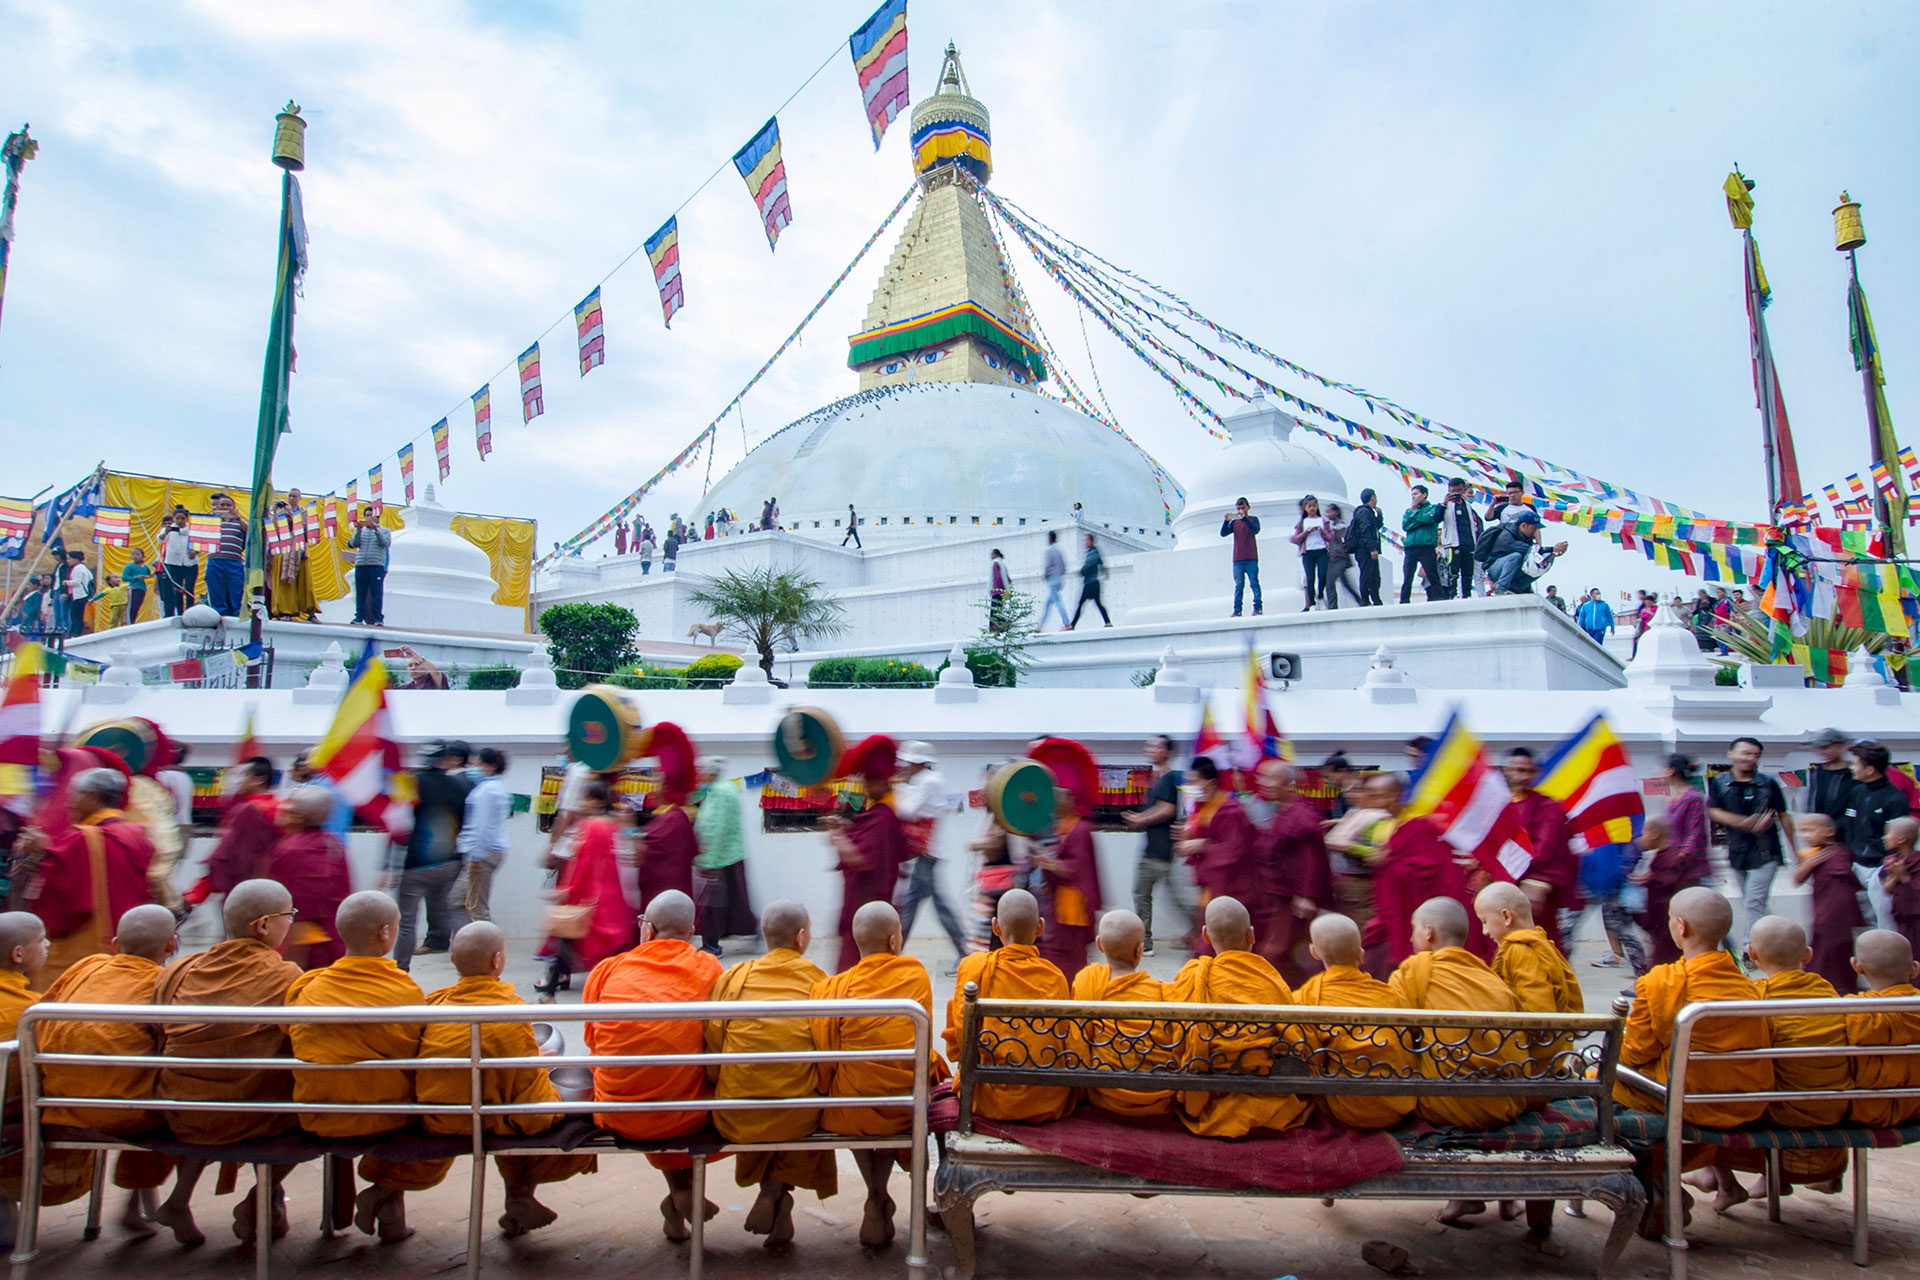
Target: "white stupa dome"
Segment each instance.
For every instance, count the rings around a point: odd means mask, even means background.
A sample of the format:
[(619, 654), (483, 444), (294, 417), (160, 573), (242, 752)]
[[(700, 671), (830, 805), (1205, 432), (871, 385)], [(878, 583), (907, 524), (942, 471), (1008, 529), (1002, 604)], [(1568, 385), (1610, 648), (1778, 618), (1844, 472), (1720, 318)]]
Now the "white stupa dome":
[(1248, 499), (1253, 514), (1263, 522), (1263, 536), (1290, 533), (1299, 515), (1299, 500), (1312, 493), (1324, 506), (1329, 499), (1339, 502), (1345, 514), (1352, 514), (1342, 473), (1317, 451), (1290, 439), (1299, 421), (1258, 396), (1243, 413), (1224, 419), (1232, 441), (1188, 480), (1186, 510), (1175, 518), (1173, 533), (1182, 546), (1218, 546), (1221, 520), (1241, 496)]
[(745, 522), (756, 521), (767, 498), (777, 497), (785, 529), (839, 541), (850, 502), (863, 520), (862, 539), (899, 542), (978, 532), (977, 526), (1035, 526), (1070, 521), (1074, 502), (1083, 503), (1087, 524), (1150, 539), (1171, 537), (1169, 511), (1177, 518), (1182, 503), (1171, 479), (1156, 476), (1152, 460), (1113, 431), (1060, 402), (1030, 392), (966, 381), (874, 387), (814, 411), (759, 444), (703, 497), (696, 511), (679, 513), (691, 521), (724, 506)]

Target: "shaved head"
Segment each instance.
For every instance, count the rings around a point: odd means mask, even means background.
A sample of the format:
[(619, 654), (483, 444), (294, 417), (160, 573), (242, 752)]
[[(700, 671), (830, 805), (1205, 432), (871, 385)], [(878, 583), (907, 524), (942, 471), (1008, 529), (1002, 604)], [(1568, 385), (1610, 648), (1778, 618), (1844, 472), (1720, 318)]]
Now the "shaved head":
[(1108, 912), (1101, 918), (1097, 933), (1097, 942), (1102, 953), (1109, 956), (1129, 956), (1135, 946), (1144, 946), (1145, 928), (1141, 918), (1132, 911), (1121, 909)]
[(1910, 816), (1905, 816), (1889, 821), (1885, 826), (1882, 838), (1884, 846), (1890, 850), (1912, 850), (1915, 846), (1916, 838), (1920, 836), (1920, 821)]
[(1039, 934), (1040, 914), (1038, 902), (1030, 892), (1015, 888), (1003, 894), (999, 900), (996, 911), (996, 925), (1003, 942), (1021, 945), (1031, 945)]
[(384, 930), (397, 930), (400, 918), (399, 909), (393, 898), (379, 890), (364, 890), (348, 896), (338, 909), (335, 920), (336, 928), (349, 956), (384, 956), (393, 944), (391, 938), (384, 936)]
[(228, 940), (250, 937), (252, 923), (264, 917), (293, 909), (291, 893), (278, 882), (266, 879), (253, 879), (242, 882), (227, 894), (223, 906), (223, 922)]
[(1477, 916), (1487, 937), (1497, 944), (1504, 943), (1510, 934), (1533, 927), (1535, 922), (1530, 901), (1518, 885), (1508, 882), (1494, 882), (1482, 889), (1473, 900), (1473, 914)]
[(1823, 846), (1832, 842), (1837, 834), (1837, 825), (1831, 816), (1820, 812), (1797, 815), (1796, 823), (1804, 839), (1816, 847)]
[(1456, 900), (1450, 897), (1435, 897), (1427, 900), (1414, 912), (1413, 921), (1416, 929), (1431, 929), (1435, 947), (1464, 947), (1468, 937), (1470, 924), (1466, 909)]
[(804, 905), (793, 899), (781, 899), (770, 903), (763, 911), (761, 918), (761, 931), (770, 949), (796, 949), (802, 931), (810, 930), (810, 916)]
[(645, 918), (656, 937), (684, 941), (691, 938), (695, 923), (695, 909), (693, 901), (686, 893), (676, 890), (667, 890), (657, 895), (646, 907)]
[(120, 954), (140, 957), (158, 963), (164, 962), (173, 949), (176, 925), (173, 913), (165, 907), (155, 904), (148, 904), (129, 909), (120, 919), (113, 943)]
[(1757, 962), (1776, 969), (1798, 969), (1807, 957), (1808, 944), (1805, 930), (1795, 922), (1780, 916), (1769, 915), (1756, 920), (1749, 931), (1749, 951)]
[(1310, 925), (1310, 941), (1322, 962), (1327, 965), (1356, 966), (1360, 964), (1364, 951), (1361, 930), (1351, 917), (1333, 911), (1317, 916)]
[(318, 827), (325, 823), (332, 812), (334, 802), (332, 794), (322, 787), (309, 785), (296, 788), (287, 799), (286, 803), (308, 827)]
[(1247, 908), (1235, 898), (1223, 896), (1212, 899), (1207, 905), (1205, 913), (1205, 932), (1217, 953), (1251, 950), (1253, 938), (1251, 918)]
[(1718, 946), (1730, 931), (1733, 917), (1731, 905), (1723, 895), (1714, 889), (1696, 886), (1681, 891), (1672, 898), (1669, 909), (1670, 917), (1685, 921), (1691, 933), (1709, 948)]
[(901, 923), (897, 912), (889, 902), (874, 901), (865, 904), (856, 911), (852, 923), (852, 933), (857, 949), (862, 957), (894, 951), (896, 942), (901, 936)]
[(39, 917), (30, 912), (13, 911), (0, 913), (0, 960), (11, 957), (16, 948), (29, 947), (46, 937), (45, 927)]
[(1913, 957), (1911, 945), (1901, 933), (1885, 930), (1870, 930), (1859, 935), (1855, 943), (1855, 967), (1877, 990), (1911, 982), (1913, 975)]
[(493, 977), (500, 971), (495, 962), (497, 958), (503, 958), (506, 948), (506, 940), (503, 931), (490, 922), (475, 921), (461, 928), (452, 939), (449, 949), (449, 957), (458, 974), (463, 977)]

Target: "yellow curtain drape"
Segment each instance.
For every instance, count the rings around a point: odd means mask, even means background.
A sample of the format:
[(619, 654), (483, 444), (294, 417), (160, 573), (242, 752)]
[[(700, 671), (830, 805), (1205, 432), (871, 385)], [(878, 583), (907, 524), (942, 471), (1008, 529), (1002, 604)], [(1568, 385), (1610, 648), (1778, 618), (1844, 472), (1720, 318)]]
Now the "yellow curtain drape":
[(511, 606), (524, 606), (528, 603), (535, 534), (535, 527), (531, 521), (461, 515), (454, 518), (452, 525), (454, 531), (488, 553), (496, 588), (492, 603)]

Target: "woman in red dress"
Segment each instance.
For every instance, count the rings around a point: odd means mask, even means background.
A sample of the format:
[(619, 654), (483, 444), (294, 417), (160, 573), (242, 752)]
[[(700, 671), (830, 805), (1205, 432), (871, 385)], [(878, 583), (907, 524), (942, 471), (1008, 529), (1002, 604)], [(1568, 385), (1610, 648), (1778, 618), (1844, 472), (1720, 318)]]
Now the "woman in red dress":
[(548, 945), (552, 955), (546, 980), (535, 985), (544, 1002), (550, 1003), (574, 970), (590, 970), (603, 960), (633, 948), (637, 943), (637, 920), (623, 890), (617, 853), (620, 834), (619, 822), (609, 814), (610, 790), (606, 782), (596, 778), (583, 785), (580, 804), (581, 818), (574, 830), (573, 854), (562, 869), (555, 896), (557, 905), (592, 908), (585, 934), (577, 938), (550, 938)]

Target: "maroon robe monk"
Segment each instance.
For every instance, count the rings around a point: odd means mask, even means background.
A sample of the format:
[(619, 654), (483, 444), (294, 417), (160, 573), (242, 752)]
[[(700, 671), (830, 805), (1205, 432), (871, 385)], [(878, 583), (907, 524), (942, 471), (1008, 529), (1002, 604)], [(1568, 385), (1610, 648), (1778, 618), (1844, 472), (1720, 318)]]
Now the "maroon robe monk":
[[(125, 912), (151, 901), (147, 873), (154, 850), (143, 823), (127, 820), (119, 809), (91, 806), (63, 833), (48, 840), (27, 882), (23, 900), (24, 909), (40, 916), (51, 948), (36, 980), (47, 988), (80, 958), (109, 951), (115, 924)], [(88, 832), (97, 830), (100, 849), (98, 882), (105, 886), (106, 903), (97, 903), (94, 889), (96, 872)], [(83, 792), (69, 803), (70, 819), (85, 796)]]
[(353, 890), (348, 858), (338, 839), (322, 829), (310, 828), (283, 833), (275, 842), (258, 877), (277, 881), (289, 891), (297, 917), (280, 949), (281, 954), (305, 970), (323, 968), (346, 953), (333, 923), (340, 906)]
[(843, 903), (838, 925), (841, 944), (836, 972), (845, 972), (859, 962), (861, 956), (853, 935), (853, 917), (860, 907), (874, 901), (891, 902), (899, 870), (911, 857), (903, 825), (891, 804), (877, 796), (844, 830), (836, 834), (835, 846), (839, 856), (836, 867), (843, 875)]
[(1061, 819), (1066, 829), (1050, 856), (1051, 864), (1044, 871), (1043, 930), (1038, 946), (1039, 955), (1057, 966), (1069, 984), (1087, 962), (1088, 948), (1094, 940), (1098, 918), (1103, 905), (1091, 820), (1074, 813)]
[(219, 842), (208, 857), (204, 875), (206, 892), (225, 894), (245, 880), (263, 877), (264, 867), (280, 834), (275, 825), (275, 799), (265, 790), (234, 796), (221, 822)]
[(1681, 960), (1681, 953), (1668, 928), (1669, 905), (1674, 895), (1701, 882), (1700, 857), (1693, 848), (1674, 839), (1675, 827), (1669, 819), (1647, 819), (1639, 842), (1643, 850), (1651, 851), (1652, 857), (1646, 869), (1635, 877), (1647, 890), (1647, 905), (1638, 920), (1649, 939), (1648, 962), (1653, 967)]
[(693, 868), (699, 849), (690, 812), (683, 803), (671, 803), (660, 806), (641, 833), (642, 841), (638, 870), (640, 903), (649, 903), (662, 892), (674, 890), (693, 896)]
[(1201, 891), (1201, 908), (1214, 898), (1231, 896), (1245, 904), (1257, 903), (1262, 897), (1262, 871), (1256, 829), (1235, 796), (1223, 789), (1202, 802), (1186, 826), (1187, 857)]
[[(1363, 933), (1368, 971), (1384, 979), (1413, 953), (1412, 918), (1418, 907), (1432, 897), (1450, 897), (1461, 903), (1471, 922), (1474, 892), (1452, 846), (1443, 839), (1437, 819), (1425, 816), (1401, 821), (1387, 841), (1383, 854), (1373, 869), (1374, 912)], [(1470, 928), (1466, 949), (1489, 963), (1496, 949), (1476, 922)]]
[[(1813, 956), (1805, 968), (1825, 979), (1841, 994), (1859, 991), (1859, 979), (1852, 966), (1855, 930), (1866, 924), (1858, 903), (1859, 884), (1854, 874), (1851, 848), (1835, 840), (1831, 820), (1818, 833), (1824, 843), (1803, 855), (1791, 874), (1794, 883), (1812, 882), (1812, 924), (1808, 941)], [(1816, 815), (1809, 815), (1802, 823), (1803, 828), (1811, 826)]]
[[(1532, 861), (1519, 882), (1533, 900), (1535, 921), (1555, 946), (1565, 951), (1559, 928), (1559, 912), (1579, 908), (1579, 859), (1570, 846), (1571, 829), (1564, 810), (1558, 802), (1529, 788), (1516, 791), (1511, 806), (1515, 818), (1531, 839)], [(1544, 907), (1537, 894), (1542, 889), (1546, 894)]]
[(1305, 799), (1288, 792), (1279, 797), (1280, 806), (1271, 822), (1258, 835), (1257, 848), (1262, 880), (1264, 912), (1256, 917), (1256, 951), (1279, 970), (1290, 986), (1296, 989), (1323, 968), (1309, 953), (1309, 927), (1315, 915), (1334, 906), (1331, 865), (1319, 811)]

